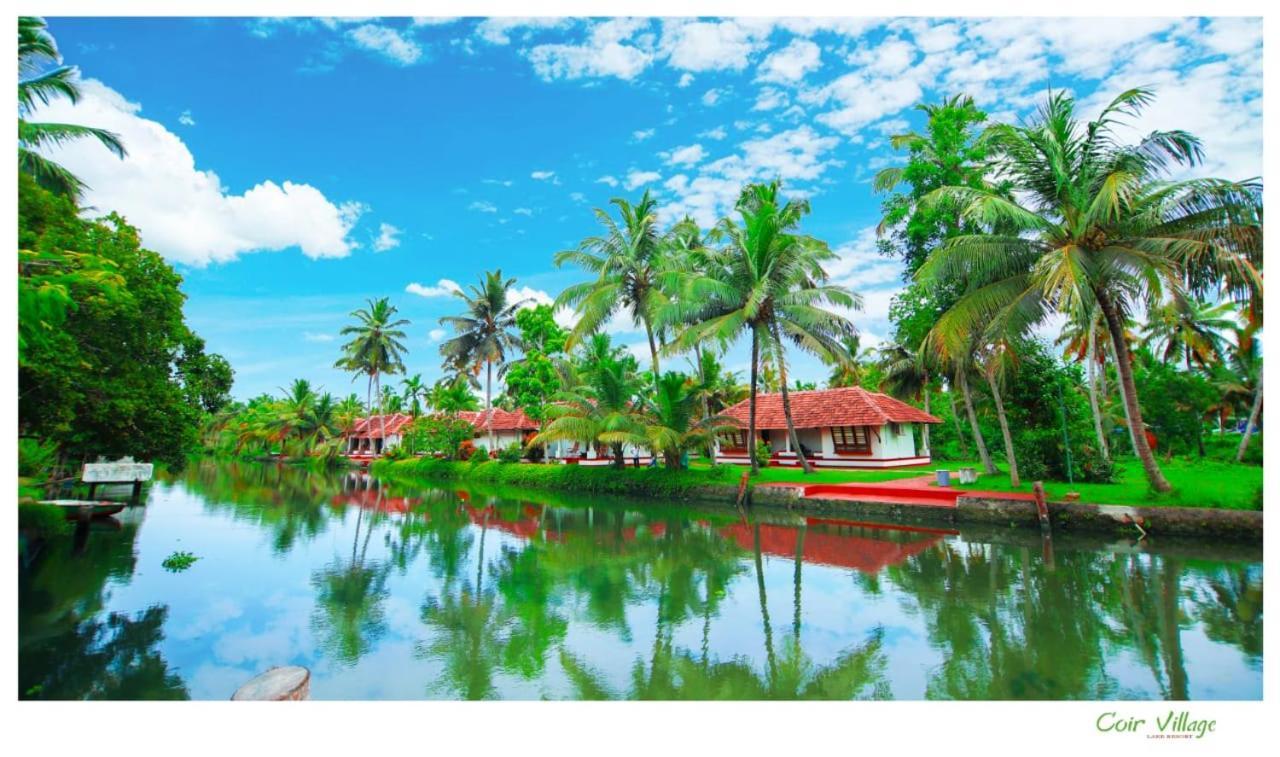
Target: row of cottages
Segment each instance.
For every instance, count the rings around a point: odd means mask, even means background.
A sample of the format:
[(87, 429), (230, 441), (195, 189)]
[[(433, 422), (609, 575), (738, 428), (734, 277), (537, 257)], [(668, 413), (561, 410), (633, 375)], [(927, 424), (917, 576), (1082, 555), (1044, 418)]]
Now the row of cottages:
[[(352, 428), (345, 436), (347, 455), (354, 457), (376, 457), (398, 446), (402, 442), (406, 427), (415, 419), (410, 414), (396, 413), (383, 416), (379, 415), (358, 419)], [(496, 408), (492, 411), (492, 429), (495, 441), (493, 452), (515, 442), (523, 445), (526, 435), (538, 432), (539, 426), (522, 411), (511, 412)], [(488, 447), (488, 430), (487, 415), (485, 411), (466, 411), (457, 413), (459, 417), (471, 423), (474, 429), (473, 444)]]
[[(809, 461), (817, 467), (855, 468), (897, 467), (929, 464), (929, 449), (916, 449), (916, 430), (922, 424), (941, 423), (939, 419), (895, 398), (858, 387), (788, 392), (791, 411), (800, 447)], [(757, 440), (770, 443), (772, 465), (798, 465), (797, 456), (791, 445), (780, 394), (758, 394), (757, 399), (756, 422)], [(720, 434), (716, 458), (717, 463), (749, 464), (747, 446), (749, 399), (724, 410), (724, 414), (739, 422), (742, 428)]]

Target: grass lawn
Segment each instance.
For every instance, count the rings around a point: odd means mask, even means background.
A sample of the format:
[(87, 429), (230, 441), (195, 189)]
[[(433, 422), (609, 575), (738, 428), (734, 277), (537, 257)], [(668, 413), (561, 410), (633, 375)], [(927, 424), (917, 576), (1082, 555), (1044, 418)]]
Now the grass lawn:
[[(1083, 503), (1152, 506), (1165, 505), (1250, 510), (1261, 509), (1262, 466), (1207, 459), (1203, 460), (1178, 458), (1160, 462), (1161, 469), (1175, 490), (1168, 494), (1156, 495), (1149, 490), (1141, 465), (1135, 457), (1120, 458), (1118, 482), (1109, 484), (1069, 483), (1062, 481), (1045, 481), (1046, 491), (1050, 500), (1061, 500), (1069, 492), (1078, 492)], [(964, 489), (1031, 492), (1032, 482), (1026, 481), (1018, 488), (1011, 487), (1008, 474), (1003, 471), (993, 476), (983, 475), (978, 461), (941, 461), (927, 466), (878, 470), (844, 470), (818, 469), (807, 476), (798, 468), (769, 467), (761, 470), (756, 482), (818, 483), (873, 482), (927, 475), (940, 468), (955, 470), (961, 467), (973, 467), (979, 470), (979, 481), (972, 485), (960, 485), (952, 478), (953, 486)], [(695, 469), (707, 467), (705, 463), (695, 462), (690, 466)]]

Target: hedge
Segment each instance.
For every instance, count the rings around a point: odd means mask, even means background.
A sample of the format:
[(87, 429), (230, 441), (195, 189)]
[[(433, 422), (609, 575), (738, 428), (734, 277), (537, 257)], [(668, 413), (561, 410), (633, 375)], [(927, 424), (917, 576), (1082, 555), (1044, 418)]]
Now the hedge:
[(707, 470), (672, 470), (664, 468), (616, 468), (557, 464), (521, 464), (492, 461), (475, 464), (426, 458), (396, 461), (378, 460), (371, 465), (371, 472), (382, 477), (434, 481), (462, 480), (511, 486), (640, 497), (651, 496), (680, 498), (706, 493), (708, 486), (720, 490), (737, 487), (742, 472), (741, 468), (720, 467)]

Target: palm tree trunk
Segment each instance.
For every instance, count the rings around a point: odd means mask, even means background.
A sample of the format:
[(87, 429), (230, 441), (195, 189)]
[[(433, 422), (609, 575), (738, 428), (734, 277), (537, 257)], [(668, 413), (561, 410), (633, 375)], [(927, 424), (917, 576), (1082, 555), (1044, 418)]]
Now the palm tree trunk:
[(1090, 404), (1100, 452), (1105, 461), (1110, 459), (1109, 451), (1103, 427), (1098, 397), (1096, 355), (1096, 336), (1094, 330), (1090, 328), (1088, 336), (1088, 351), (1087, 358), (1088, 374), (1087, 378)]
[(982, 465), (987, 475), (994, 475), (998, 472), (990, 457), (974, 411), (971, 392), (962, 367), (958, 372), (957, 380), (960, 386), (968, 418)]
[[(931, 453), (930, 442), (930, 424), (925, 423), (920, 425), (922, 426), (922, 436), (923, 454), (929, 457)], [(923, 392), (923, 409), (926, 414), (930, 414), (930, 395), (929, 382), (926, 376)]]
[(486, 360), (487, 373), (486, 382), (486, 427), (488, 443), (488, 452), (492, 454), (495, 443), (492, 426), (492, 411), (491, 394), (492, 372), (492, 360)]
[(651, 352), (652, 366), (654, 377), (655, 389), (657, 386), (660, 373), (658, 350), (651, 325), (647, 317), (644, 320), (648, 342)]
[(1130, 363), (1128, 347), (1124, 340), (1124, 330), (1117, 308), (1106, 290), (1098, 289), (1095, 294), (1109, 329), (1114, 347), (1122, 397), (1125, 406), (1133, 444), (1143, 467), (1150, 485), (1157, 492), (1168, 492), (1172, 488), (1163, 475), (1147, 441)]
[(380, 379), (380, 374), (376, 370), (373, 375), (373, 379), (375, 387), (375, 394), (379, 397), (378, 408), (380, 423), (380, 431), (382, 439), (381, 453), (385, 455), (387, 442), (386, 435), (385, 415), (383, 411), (384, 405), (384, 399), (381, 392)]
[(813, 469), (803, 454), (794, 425), (789, 398), (785, 361), (782, 344), (775, 323), (774, 330), (774, 340), (777, 348), (776, 361), (781, 383), (781, 393), (784, 415), (791, 446), (802, 468), (804, 474), (810, 474)]
[(967, 458), (969, 453), (958, 410), (955, 401), (955, 383), (954, 380), (948, 388), (947, 395), (950, 405), (951, 413), (955, 427), (957, 437), (963, 457)]
[(769, 689), (773, 686), (777, 679), (777, 668), (772, 635), (772, 629), (769, 617), (767, 604), (766, 583), (763, 575), (762, 554), (760, 526), (758, 522), (753, 525), (753, 549), (759, 599), (765, 644), (766, 658), (768, 665), (768, 673)]
[(749, 423), (747, 443), (750, 469), (753, 476), (759, 473), (759, 468), (756, 457), (756, 419), (759, 349), (759, 341), (757, 329), (753, 325), (752, 329), (751, 350), (750, 381), (749, 414)]
[(1009, 466), (1010, 480), (1013, 487), (1018, 488), (1021, 484), (1018, 471), (1016, 456), (1005, 410), (1000, 393), (997, 381), (991, 372), (986, 372), (986, 376), (996, 409), (1005, 449), (1006, 459)]
[(1245, 454), (1250, 443), (1253, 428), (1258, 421), (1261, 411), (1263, 392), (1263, 380), (1262, 369), (1260, 369), (1252, 407), (1243, 436), (1236, 455), (1236, 462), (1243, 462)]

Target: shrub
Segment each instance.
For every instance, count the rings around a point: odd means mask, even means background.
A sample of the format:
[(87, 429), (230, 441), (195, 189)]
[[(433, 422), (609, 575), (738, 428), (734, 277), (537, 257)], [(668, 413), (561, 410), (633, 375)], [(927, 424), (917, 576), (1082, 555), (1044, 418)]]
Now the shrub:
[(18, 476), (26, 478), (32, 478), (43, 481), (48, 475), (58, 455), (58, 447), (55, 441), (43, 441), (32, 438), (20, 438), (18, 442)]
[(476, 448), (473, 442), (470, 438), (465, 438), (455, 447), (456, 451), (452, 454), (453, 459), (460, 461), (466, 461), (472, 458)]
[(1098, 450), (1092, 447), (1086, 447), (1075, 453), (1073, 461), (1073, 470), (1076, 480), (1089, 483), (1113, 483), (1117, 481), (1120, 470), (1114, 461), (1104, 458)]
[(406, 447), (402, 443), (386, 450), (383, 455), (385, 457), (392, 460), (398, 460), (405, 459), (411, 456)]
[(419, 417), (411, 426), (406, 439), (415, 450), (452, 459), (468, 459), (471, 447), (467, 447), (466, 456), (462, 455), (462, 447), (464, 442), (469, 444), (475, 432), (470, 422), (447, 414), (438, 413)]
[(497, 458), (500, 463), (518, 463), (521, 459), (524, 451), (518, 442), (513, 442), (498, 451)]
[(546, 451), (545, 447), (541, 445), (534, 445), (530, 446), (530, 441), (536, 436), (536, 432), (530, 432), (524, 436), (523, 442), (525, 446), (524, 455), (529, 461), (537, 463), (541, 462), (545, 459)]
[(485, 445), (473, 445), (473, 449), (469, 458), (469, 461), (473, 466), (481, 464), (490, 460), (490, 453)]
[(58, 507), (48, 505), (23, 503), (18, 505), (18, 517), (19, 529), (37, 537), (48, 537), (65, 534), (71, 532), (71, 525)]
[(758, 442), (755, 448), (755, 456), (758, 467), (768, 467), (772, 452), (771, 446), (766, 442)]

